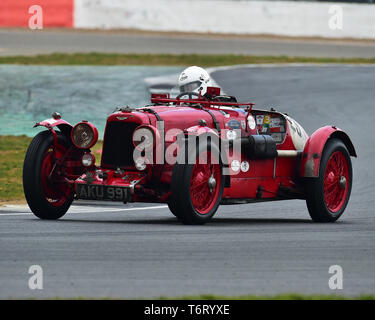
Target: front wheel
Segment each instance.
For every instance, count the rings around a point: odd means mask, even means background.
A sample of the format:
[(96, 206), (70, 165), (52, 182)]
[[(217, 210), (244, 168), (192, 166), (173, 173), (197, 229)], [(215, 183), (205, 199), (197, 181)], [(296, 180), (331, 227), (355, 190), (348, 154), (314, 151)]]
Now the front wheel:
[(220, 160), (219, 151), (217, 147), (213, 145), (207, 147), (202, 147), (198, 149), (195, 164), (175, 164), (172, 177), (172, 193), (169, 203), (169, 207), (173, 214), (182, 222), (186, 224), (203, 224), (211, 220), (218, 208), (222, 196), (224, 185), (224, 179)]
[(57, 146), (53, 150), (53, 135), (48, 131), (43, 131), (34, 137), (29, 146), (25, 157), (23, 169), (23, 184), (25, 197), (32, 212), (41, 219), (47, 219), (51, 220), (58, 219), (66, 213), (72, 203), (74, 194), (73, 190), (63, 179), (60, 166), (57, 161), (63, 158), (66, 154), (70, 145), (69, 140), (57, 131), (58, 141)]
[(332, 139), (327, 142), (323, 152), (318, 178), (310, 178), (306, 181), (307, 205), (312, 220), (316, 222), (334, 222), (342, 215), (349, 201), (352, 185), (352, 166), (349, 152), (343, 142), (337, 139)]

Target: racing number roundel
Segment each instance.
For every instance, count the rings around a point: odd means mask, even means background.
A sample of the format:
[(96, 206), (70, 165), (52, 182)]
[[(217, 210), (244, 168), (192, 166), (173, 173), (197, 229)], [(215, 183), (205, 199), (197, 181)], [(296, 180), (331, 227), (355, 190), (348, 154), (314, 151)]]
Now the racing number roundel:
[(233, 160), (231, 164), (231, 168), (234, 172), (238, 172), (240, 169), (241, 165), (240, 161), (236, 160)]
[(249, 114), (248, 121), (248, 125), (251, 130), (254, 130), (256, 126), (256, 124), (254, 118), (250, 115)]
[(289, 117), (287, 117), (288, 122), (289, 126), (289, 129), (294, 146), (296, 150), (303, 150), (306, 142), (308, 138), (308, 136), (304, 129), (293, 119)]

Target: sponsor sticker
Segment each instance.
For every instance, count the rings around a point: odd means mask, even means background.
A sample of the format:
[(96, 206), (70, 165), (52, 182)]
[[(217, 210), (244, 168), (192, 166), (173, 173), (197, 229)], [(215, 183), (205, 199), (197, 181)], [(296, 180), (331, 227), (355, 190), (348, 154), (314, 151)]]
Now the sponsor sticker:
[(271, 118), (270, 128), (271, 126), (271, 128), (280, 127), (280, 118)]
[(240, 129), (241, 127), (241, 125), (239, 121), (237, 120), (231, 120), (227, 122), (227, 126), (231, 129)]
[(264, 116), (262, 115), (257, 115), (256, 118), (256, 122), (258, 125), (262, 125), (264, 120)]

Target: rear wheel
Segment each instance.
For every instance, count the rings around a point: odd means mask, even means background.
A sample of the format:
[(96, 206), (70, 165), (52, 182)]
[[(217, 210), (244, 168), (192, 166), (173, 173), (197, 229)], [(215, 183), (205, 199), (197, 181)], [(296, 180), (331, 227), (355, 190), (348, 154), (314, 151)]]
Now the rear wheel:
[(318, 178), (310, 179), (306, 182), (307, 202), (307, 206), (312, 220), (318, 222), (332, 222), (337, 220), (343, 213), (349, 201), (352, 185), (352, 166), (349, 152), (343, 142), (337, 139), (332, 139), (327, 142), (322, 156)]
[(67, 211), (72, 203), (74, 194), (73, 189), (65, 182), (61, 172), (61, 167), (58, 161), (62, 159), (66, 154), (71, 144), (65, 136), (57, 131), (58, 143), (54, 151), (53, 146), (53, 135), (48, 131), (43, 131), (34, 137), (29, 146), (25, 157), (23, 169), (23, 185), (26, 200), (32, 212), (38, 217), (42, 219), (57, 219), (63, 216)]
[(222, 166), (218, 158), (219, 152), (218, 147), (209, 145), (208, 147), (200, 147), (197, 153), (195, 164), (175, 164), (173, 171), (172, 182), (172, 193), (169, 203), (169, 207), (174, 215), (182, 222), (186, 224), (203, 224), (209, 221), (216, 212), (220, 202), (224, 186), (224, 181), (222, 171)]

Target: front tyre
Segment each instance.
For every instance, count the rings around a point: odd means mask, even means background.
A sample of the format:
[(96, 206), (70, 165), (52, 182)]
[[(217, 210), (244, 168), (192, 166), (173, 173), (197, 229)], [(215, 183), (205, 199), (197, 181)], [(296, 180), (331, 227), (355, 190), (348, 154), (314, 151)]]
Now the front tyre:
[(343, 142), (337, 139), (330, 139), (324, 149), (321, 161), (319, 173), (319, 177), (307, 180), (306, 186), (307, 200), (307, 206), (312, 220), (316, 222), (334, 222), (342, 215), (349, 201), (352, 185), (352, 166), (349, 152)]
[(61, 170), (59, 162), (66, 154), (70, 145), (69, 139), (57, 131), (58, 143), (54, 152), (53, 147), (53, 135), (48, 131), (43, 131), (34, 137), (29, 146), (25, 157), (23, 169), (23, 184), (25, 197), (32, 212), (39, 218), (53, 220), (58, 219), (66, 213), (72, 203), (74, 194), (73, 189), (62, 179), (64, 178), (61, 174)]
[(172, 193), (169, 203), (169, 207), (173, 213), (179, 220), (185, 224), (204, 224), (211, 220), (218, 208), (222, 195), (224, 187), (224, 181), (222, 165), (218, 158), (220, 154), (218, 148), (213, 145), (207, 147), (200, 147), (197, 153), (195, 164), (180, 164), (176, 163), (173, 170), (172, 181)]

